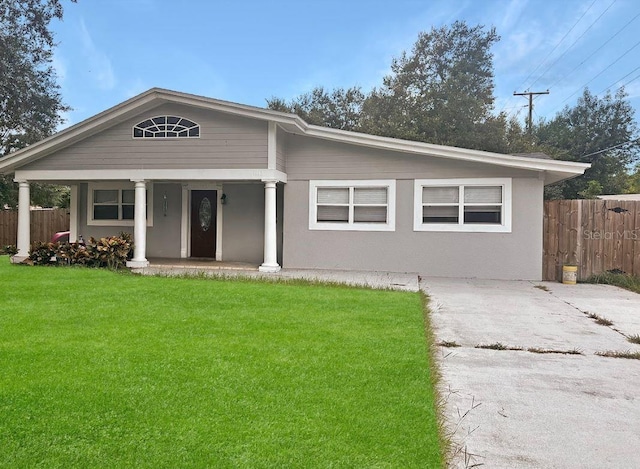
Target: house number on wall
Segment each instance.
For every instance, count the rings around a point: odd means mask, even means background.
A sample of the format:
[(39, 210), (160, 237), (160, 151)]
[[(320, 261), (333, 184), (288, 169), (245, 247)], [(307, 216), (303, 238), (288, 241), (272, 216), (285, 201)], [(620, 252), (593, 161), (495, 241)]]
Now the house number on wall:
[(206, 197), (204, 197), (201, 202), (199, 208), (199, 219), (202, 230), (206, 232), (209, 228), (211, 224), (212, 213), (211, 208), (211, 204), (210, 200)]

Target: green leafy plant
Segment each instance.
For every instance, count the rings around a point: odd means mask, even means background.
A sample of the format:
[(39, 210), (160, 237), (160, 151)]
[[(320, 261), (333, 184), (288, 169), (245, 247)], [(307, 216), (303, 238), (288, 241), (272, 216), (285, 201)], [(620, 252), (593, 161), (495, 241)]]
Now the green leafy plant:
[(104, 237), (97, 240), (91, 237), (87, 243), (33, 243), (27, 263), (34, 265), (80, 265), (94, 267), (105, 267), (116, 270), (126, 266), (126, 261), (131, 259), (133, 254), (133, 245), (131, 241), (131, 234), (122, 232), (119, 236)]
[(12, 256), (13, 255), (17, 254), (18, 251), (16, 245), (6, 245), (0, 250), (0, 254), (4, 254)]
[(132, 255), (132, 244), (129, 235), (122, 237), (126, 234), (121, 232), (121, 236), (117, 236), (102, 238), (98, 240), (91, 238), (89, 244), (94, 247), (93, 252), (99, 266), (105, 266), (112, 269), (117, 269), (125, 267), (127, 260), (131, 259)]
[(43, 242), (36, 242), (31, 247), (27, 263), (34, 265), (52, 265), (56, 263), (54, 259), (56, 255), (56, 251), (59, 247), (59, 243)]

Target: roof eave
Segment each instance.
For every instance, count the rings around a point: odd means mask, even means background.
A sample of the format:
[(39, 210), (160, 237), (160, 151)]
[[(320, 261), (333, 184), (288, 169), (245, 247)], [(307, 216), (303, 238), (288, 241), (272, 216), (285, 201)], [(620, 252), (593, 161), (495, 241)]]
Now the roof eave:
[(550, 184), (566, 179), (582, 175), (586, 169), (590, 168), (591, 164), (548, 159), (534, 159), (527, 157), (517, 156), (431, 144), (420, 142), (383, 137), (361, 133), (337, 130), (313, 125), (308, 125), (305, 135), (347, 143), (376, 148), (429, 156), (475, 162), (536, 171), (542, 171), (549, 175), (545, 177), (545, 184)]

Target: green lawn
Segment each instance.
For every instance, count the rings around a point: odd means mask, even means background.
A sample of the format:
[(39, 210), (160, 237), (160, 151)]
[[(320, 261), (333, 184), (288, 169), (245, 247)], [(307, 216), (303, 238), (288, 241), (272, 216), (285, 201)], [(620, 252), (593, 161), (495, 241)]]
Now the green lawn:
[(421, 297), (417, 294), (330, 286), (202, 279), (142, 277), (96, 269), (11, 266), (5, 256), (0, 258), (0, 468), (91, 468), (274, 467), (434, 468), (442, 466), (441, 446)]

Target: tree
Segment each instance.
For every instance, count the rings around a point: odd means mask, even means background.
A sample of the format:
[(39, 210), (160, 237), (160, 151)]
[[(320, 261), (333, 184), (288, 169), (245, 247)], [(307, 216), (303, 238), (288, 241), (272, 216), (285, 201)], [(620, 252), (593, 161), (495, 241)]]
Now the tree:
[[(583, 176), (560, 183), (559, 188), (563, 198), (592, 197), (598, 191), (603, 194), (614, 194), (624, 192), (627, 185), (629, 167), (639, 159), (640, 144), (637, 125), (634, 119), (634, 110), (626, 99), (627, 93), (621, 88), (613, 97), (609, 92), (601, 99), (586, 89), (574, 107), (566, 107), (553, 119), (548, 123), (542, 122), (535, 130), (535, 137), (539, 143), (549, 149), (550, 155), (560, 159), (581, 162), (588, 162), (593, 165)], [(550, 190), (558, 191), (558, 187)]]
[(384, 78), (382, 86), (365, 95), (359, 87), (333, 89), (332, 93), (319, 86), (289, 102), (275, 97), (268, 100), (268, 108), (297, 114), (310, 123), (345, 130), (353, 130), (384, 136), (491, 151), (506, 152), (508, 147), (505, 131), (507, 124), (505, 115), (492, 115), (494, 100), (493, 66), (491, 46), (500, 39), (494, 29), (485, 30), (484, 26), (469, 27), (465, 22), (457, 22), (449, 27), (444, 27), (420, 34), (410, 54), (404, 53), (392, 62), (390, 75)]
[(640, 164), (635, 170), (629, 177), (627, 181), (627, 185), (624, 193), (636, 194), (640, 194)]
[[(62, 19), (63, 10), (60, 0), (0, 0), (0, 157), (4, 156), (51, 135), (62, 121), (61, 112), (70, 109), (63, 104), (55, 71), (52, 66), (52, 56), (55, 43), (48, 25), (53, 18)], [(10, 177), (5, 176), (0, 179), (0, 209), (6, 205), (16, 206), (16, 192)]]
[(383, 86), (373, 90), (364, 103), (362, 129), (375, 134), (467, 148), (495, 151), (506, 151), (505, 131), (506, 123), (505, 115), (492, 115), (494, 103), (493, 57), (490, 48), (500, 39), (494, 28), (486, 29), (481, 25), (470, 27), (464, 22), (457, 21), (449, 27), (445, 26), (420, 35), (411, 52), (393, 60), (391, 67), (392, 73), (384, 78)]
[(337, 88), (329, 93), (322, 87), (316, 87), (311, 92), (301, 95), (288, 103), (281, 99), (274, 97), (267, 101), (269, 109), (296, 114), (311, 124), (345, 130), (359, 130), (361, 111), (365, 96), (359, 87), (352, 87), (347, 89)]

